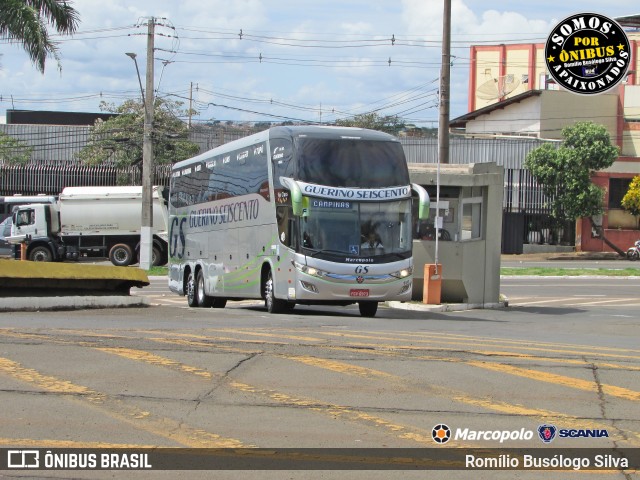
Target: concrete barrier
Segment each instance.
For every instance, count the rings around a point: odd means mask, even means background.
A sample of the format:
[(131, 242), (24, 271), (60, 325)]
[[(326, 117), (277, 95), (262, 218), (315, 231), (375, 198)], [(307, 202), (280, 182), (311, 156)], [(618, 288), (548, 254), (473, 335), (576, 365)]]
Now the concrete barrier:
[(131, 287), (144, 287), (150, 283), (145, 271), (137, 268), (79, 264), (31, 262), (0, 259), (0, 310), (29, 310), (79, 308), (103, 308), (123, 306), (143, 306), (149, 304), (139, 297), (129, 297)]

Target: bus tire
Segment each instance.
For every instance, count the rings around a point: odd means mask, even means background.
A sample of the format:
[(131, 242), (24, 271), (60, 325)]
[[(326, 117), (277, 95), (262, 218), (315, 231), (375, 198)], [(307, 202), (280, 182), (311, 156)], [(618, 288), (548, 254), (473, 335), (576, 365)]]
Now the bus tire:
[(127, 266), (131, 264), (133, 259), (133, 252), (130, 246), (126, 244), (122, 243), (121, 244), (117, 244), (112, 247), (109, 252), (109, 259), (113, 265), (118, 266)]
[(273, 277), (270, 269), (267, 274), (266, 280), (264, 286), (264, 291), (265, 307), (269, 313), (280, 313), (286, 310), (287, 302), (283, 300), (278, 299), (275, 297)]
[(198, 306), (197, 299), (196, 291), (197, 285), (192, 271), (189, 271), (185, 287), (188, 306), (194, 308)]
[(32, 248), (29, 254), (29, 260), (36, 262), (50, 262), (54, 259), (51, 251), (48, 247), (40, 245)]
[(361, 316), (366, 317), (373, 317), (376, 315), (378, 307), (378, 302), (372, 301), (359, 301), (359, 309)]
[(203, 270), (199, 269), (197, 273), (196, 278), (196, 284), (195, 295), (198, 308), (199, 307), (206, 308), (210, 308), (212, 305), (212, 297), (205, 294), (204, 277)]
[(211, 303), (212, 308), (225, 308), (227, 302), (227, 298), (213, 297), (212, 300), (212, 305)]

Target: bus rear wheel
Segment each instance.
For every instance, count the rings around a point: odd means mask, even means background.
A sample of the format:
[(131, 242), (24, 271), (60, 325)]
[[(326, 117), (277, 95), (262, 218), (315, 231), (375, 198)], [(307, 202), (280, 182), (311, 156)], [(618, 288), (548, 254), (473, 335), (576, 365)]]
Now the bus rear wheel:
[(373, 317), (376, 315), (378, 307), (378, 302), (372, 301), (360, 301), (359, 304), (359, 309), (361, 316), (366, 317)]
[(228, 299), (224, 298), (214, 297), (212, 299), (212, 308), (225, 308)]
[(278, 299), (275, 297), (273, 276), (271, 270), (269, 270), (267, 276), (264, 286), (264, 291), (265, 307), (269, 313), (281, 313), (287, 309), (288, 302), (284, 300)]
[(212, 297), (206, 295), (204, 285), (204, 275), (202, 270), (198, 270), (196, 278), (196, 284), (195, 295), (198, 307), (207, 308), (212, 307)]
[(188, 274), (186, 283), (185, 287), (188, 306), (194, 308), (198, 306), (197, 302), (196, 289), (196, 284), (193, 272), (190, 271)]

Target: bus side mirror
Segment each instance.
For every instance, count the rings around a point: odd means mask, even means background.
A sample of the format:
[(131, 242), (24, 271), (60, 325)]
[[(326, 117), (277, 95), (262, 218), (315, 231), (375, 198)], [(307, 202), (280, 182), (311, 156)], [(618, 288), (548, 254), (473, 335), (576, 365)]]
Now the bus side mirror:
[(303, 212), (302, 192), (298, 184), (294, 179), (287, 177), (280, 177), (280, 183), (288, 189), (289, 189), (291, 196), (293, 215), (296, 216), (301, 216)]
[(428, 219), (429, 215), (430, 201), (428, 193), (423, 187), (414, 183), (410, 185), (414, 191), (418, 194), (419, 201), (418, 212), (418, 220), (424, 220)]

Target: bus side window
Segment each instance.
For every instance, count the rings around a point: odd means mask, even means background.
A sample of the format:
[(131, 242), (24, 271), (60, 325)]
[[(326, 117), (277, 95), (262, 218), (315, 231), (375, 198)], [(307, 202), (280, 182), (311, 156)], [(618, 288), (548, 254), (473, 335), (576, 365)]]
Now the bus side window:
[(295, 162), (292, 161), (293, 149), (291, 141), (287, 139), (276, 138), (271, 140), (271, 144), (273, 159), (273, 181), (274, 189), (278, 190), (283, 188), (279, 180), (281, 176), (295, 178)]

